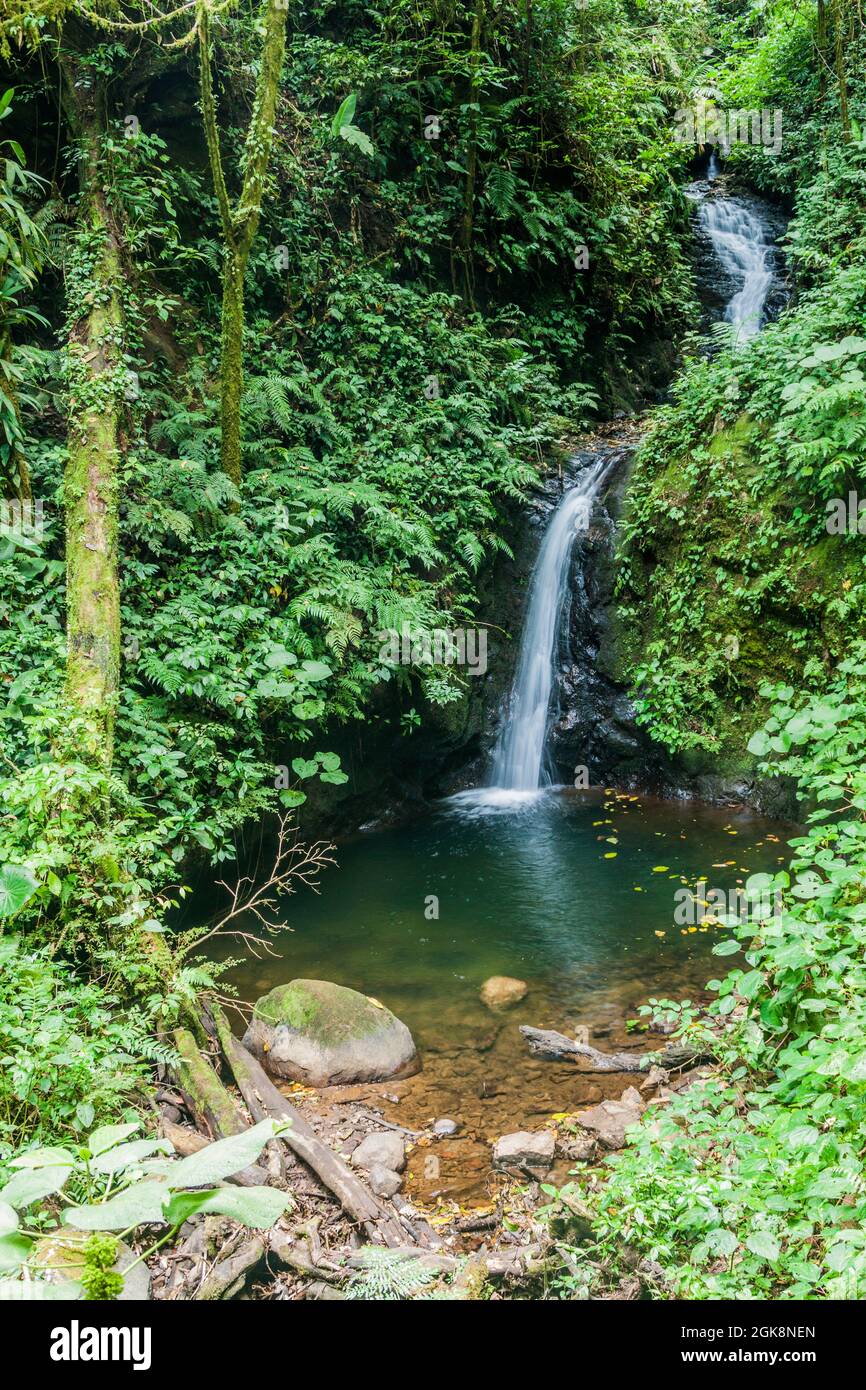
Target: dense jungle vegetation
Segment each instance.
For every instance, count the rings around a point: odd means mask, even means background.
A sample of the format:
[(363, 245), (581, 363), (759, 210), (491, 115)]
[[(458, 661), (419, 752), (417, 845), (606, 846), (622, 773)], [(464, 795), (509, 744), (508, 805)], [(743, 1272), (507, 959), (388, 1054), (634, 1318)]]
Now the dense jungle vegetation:
[[(620, 673), (653, 740), (680, 757), (794, 779), (809, 820), (788, 870), (752, 885), (784, 892), (784, 912), (756, 936), (741, 931), (746, 962), (714, 982), (711, 1012), (671, 1004), (683, 1038), (707, 1044), (718, 1067), (640, 1125), (603, 1184), (583, 1180), (547, 1194), (561, 1265), (513, 1297), (581, 1297), (614, 1285), (635, 1251), (655, 1264), (657, 1298), (860, 1298), (866, 1276), (866, 966), (866, 592), (861, 534), (828, 535), (827, 503), (859, 487), (866, 433), (866, 106), (861, 91), (866, 31), (853, 0), (521, 0), (191, 0), (159, 11), (125, 0), (6, 0), (0, 26), (0, 521), (0, 1274), (15, 1277), (63, 1200), (82, 1205), (81, 1228), (123, 1231), (212, 1209), (265, 1229), (283, 1210), (270, 1191), (244, 1203), (188, 1192), (254, 1162), (273, 1130), (257, 1125), (227, 1158), (174, 1174), (168, 1195), (124, 1205), (162, 1142), (150, 1136), (155, 1065), (174, 1065), (188, 1029), (202, 1042), (200, 1008), (231, 989), (200, 951), (206, 927), (174, 928), (194, 867), (231, 880), (244, 831), (265, 821), (304, 828), (305, 785), (320, 806), (352, 789), (335, 748), (344, 729), (376, 721), (408, 736), (466, 693), (452, 666), (390, 667), (380, 657), (383, 630), (450, 628), (476, 620), (482, 579), (514, 546), (521, 505), (587, 429), (619, 412), (653, 406), (628, 486), (616, 563)], [(728, 107), (782, 111), (783, 147), (731, 146), (730, 174), (791, 213), (784, 248), (792, 295), (787, 309), (747, 345), (700, 343), (687, 184), (700, 150), (677, 141), (675, 114), (709, 89)], [(86, 1297), (115, 1297), (114, 1250), (88, 1246)], [(298, 864), (289, 851), (273, 891), (304, 889), (328, 863)]]

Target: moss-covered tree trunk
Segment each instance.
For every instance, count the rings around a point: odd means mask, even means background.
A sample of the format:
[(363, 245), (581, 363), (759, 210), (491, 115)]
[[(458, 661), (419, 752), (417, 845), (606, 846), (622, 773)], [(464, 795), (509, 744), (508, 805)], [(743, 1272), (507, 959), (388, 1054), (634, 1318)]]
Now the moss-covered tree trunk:
[(220, 380), (221, 390), (221, 467), (236, 486), (240, 488), (242, 475), (240, 414), (243, 383), (244, 285), (246, 258), (242, 259), (237, 251), (228, 249), (225, 258), (222, 308)]
[(201, 107), (211, 170), (222, 224), (225, 248), (221, 333), (221, 468), (239, 488), (242, 474), (240, 415), (243, 378), (244, 280), (250, 251), (257, 232), (272, 146), (280, 77), (285, 50), (287, 9), (286, 0), (263, 0), (261, 20), (264, 35), (254, 110), (244, 148), (244, 175), (241, 193), (235, 208), (231, 206), (222, 161), (212, 81), (209, 0), (198, 0), (197, 19), (200, 55)]
[(91, 757), (107, 767), (111, 762), (120, 665), (120, 594), (118, 556), (118, 502), (121, 423), (127, 373), (124, 366), (123, 272), (120, 240), (104, 194), (105, 175), (100, 162), (102, 128), (98, 101), (67, 72), (66, 107), (80, 147), (80, 207), (76, 249), (67, 283), (69, 306), (69, 408), (68, 453), (64, 482), (67, 579), (67, 695), (73, 707), (86, 716), (92, 733)]

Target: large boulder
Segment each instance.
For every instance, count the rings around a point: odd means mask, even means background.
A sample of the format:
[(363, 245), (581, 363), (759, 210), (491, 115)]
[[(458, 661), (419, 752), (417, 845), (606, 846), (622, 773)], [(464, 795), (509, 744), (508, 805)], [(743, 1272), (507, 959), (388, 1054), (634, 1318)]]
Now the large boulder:
[[(78, 1280), (84, 1263), (83, 1249), (93, 1234), (110, 1235), (114, 1233), (83, 1231), (65, 1225), (48, 1234), (39, 1237), (30, 1258), (32, 1263), (42, 1274), (48, 1283), (60, 1285), (69, 1284), (70, 1291), (63, 1296), (70, 1301), (83, 1299), (84, 1295)], [(123, 1289), (117, 1296), (117, 1301), (143, 1301), (151, 1299), (151, 1278), (146, 1264), (139, 1261), (134, 1251), (125, 1242), (117, 1239), (118, 1258), (112, 1268), (123, 1276)]]
[(508, 1009), (526, 997), (529, 987), (525, 981), (513, 977), (495, 976), (485, 981), (480, 992), (481, 1001), (492, 1011)]
[(298, 979), (274, 989), (258, 1000), (243, 1043), (273, 1075), (317, 1087), (383, 1080), (411, 1075), (420, 1068), (410, 1029), (383, 1005), (356, 991), (325, 981)]

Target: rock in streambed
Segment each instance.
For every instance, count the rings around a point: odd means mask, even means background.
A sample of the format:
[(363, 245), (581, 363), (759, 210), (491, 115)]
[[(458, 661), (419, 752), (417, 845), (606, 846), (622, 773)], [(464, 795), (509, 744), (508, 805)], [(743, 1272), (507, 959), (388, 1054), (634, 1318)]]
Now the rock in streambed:
[(272, 1075), (317, 1087), (379, 1081), (411, 1075), (420, 1068), (414, 1042), (407, 1026), (380, 1003), (356, 991), (327, 981), (298, 979), (272, 990), (258, 1000), (243, 1042)]
[(492, 1011), (496, 1012), (508, 1009), (527, 996), (529, 988), (525, 981), (513, 977), (501, 976), (493, 976), (486, 980), (481, 988), (480, 995), (482, 1002)]

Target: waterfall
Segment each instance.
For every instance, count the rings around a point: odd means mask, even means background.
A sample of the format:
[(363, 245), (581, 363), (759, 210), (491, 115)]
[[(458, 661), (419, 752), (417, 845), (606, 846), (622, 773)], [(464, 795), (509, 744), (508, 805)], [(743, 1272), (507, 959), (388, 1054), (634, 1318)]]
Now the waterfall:
[[(561, 500), (548, 525), (531, 578), (515, 676), (493, 758), (492, 777), (489, 787), (460, 792), (448, 799), (456, 808), (477, 814), (497, 807), (508, 810), (521, 802), (533, 801), (553, 781), (545, 765), (545, 748), (556, 663), (556, 643), (567, 592), (570, 556), (576, 536), (588, 530), (591, 512), (607, 473), (609, 458), (603, 455), (590, 464)], [(694, 184), (688, 194), (698, 203), (698, 215), (724, 269), (739, 287), (727, 305), (724, 318), (734, 327), (737, 340), (745, 340), (760, 330), (765, 301), (773, 281), (771, 250), (762, 221), (737, 199), (706, 195), (719, 172), (718, 160), (711, 153), (705, 185)]]
[(761, 326), (764, 306), (772, 281), (771, 249), (766, 240), (765, 228), (757, 216), (736, 199), (713, 197), (700, 202), (698, 209), (700, 224), (707, 234), (724, 269), (740, 287), (728, 304), (724, 319), (734, 327), (736, 341), (742, 341), (756, 334)]
[(547, 528), (532, 575), (514, 683), (493, 761), (492, 788), (509, 793), (533, 793), (551, 780), (543, 766), (549, 706), (554, 674), (556, 637), (567, 591), (569, 562), (575, 538), (588, 530), (592, 507), (603, 482), (606, 460), (598, 459), (589, 466), (560, 502)]

